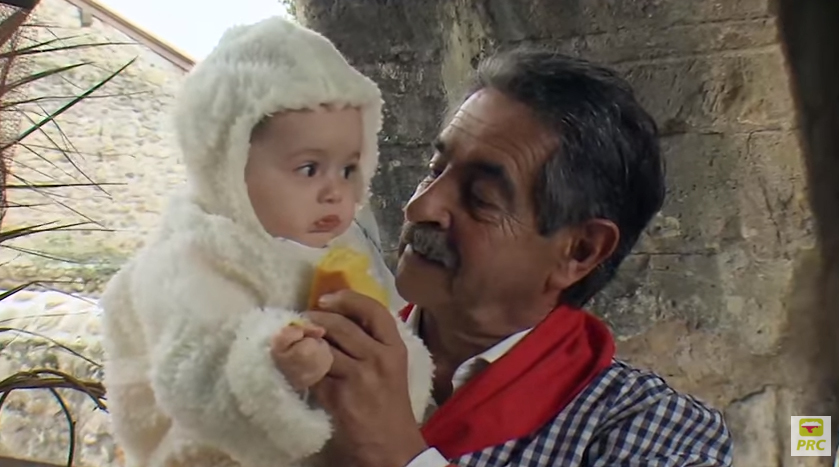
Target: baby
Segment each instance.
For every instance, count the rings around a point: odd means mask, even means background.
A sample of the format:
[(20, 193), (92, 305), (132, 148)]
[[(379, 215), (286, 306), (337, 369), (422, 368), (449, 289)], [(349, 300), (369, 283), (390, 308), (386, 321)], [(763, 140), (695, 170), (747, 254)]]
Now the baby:
[[(304, 312), (316, 262), (333, 246), (348, 246), (376, 257), (381, 282), (389, 291), (392, 311), (403, 305), (377, 250), (378, 234), (372, 214), (362, 210), (378, 160), (377, 136), (381, 123), (381, 95), (376, 85), (351, 67), (326, 38), (280, 17), (227, 30), (214, 51), (187, 76), (176, 106), (175, 127), (187, 172), (187, 187), (172, 199), (157, 233), (133, 259), (112, 278), (101, 301), (104, 313), (105, 378), (115, 438), (125, 453), (127, 467), (201, 466), (278, 467), (323, 463), (322, 449), (332, 434), (329, 416), (306, 398), (306, 390), (326, 375), (333, 360), (321, 329), (305, 321)], [(430, 396), (432, 361), (421, 342), (394, 316), (408, 350), (410, 395), (416, 418), (420, 419)]]

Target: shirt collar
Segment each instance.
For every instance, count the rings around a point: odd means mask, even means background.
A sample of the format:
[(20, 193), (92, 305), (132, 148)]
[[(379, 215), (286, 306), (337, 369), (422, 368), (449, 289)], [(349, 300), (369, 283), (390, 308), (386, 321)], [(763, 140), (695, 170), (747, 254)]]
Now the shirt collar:
[[(485, 351), (470, 358), (465, 361), (455, 370), (452, 381), (453, 390), (456, 390), (479, 372), (505, 355), (533, 329), (528, 328), (507, 337)], [(405, 322), (415, 334), (419, 335), (419, 328), (421, 311), (419, 307), (413, 306)]]

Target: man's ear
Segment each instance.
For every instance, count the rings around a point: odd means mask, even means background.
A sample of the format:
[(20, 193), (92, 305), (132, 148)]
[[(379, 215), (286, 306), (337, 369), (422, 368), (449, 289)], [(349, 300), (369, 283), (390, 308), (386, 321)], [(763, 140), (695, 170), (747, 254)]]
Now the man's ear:
[(601, 219), (591, 219), (577, 226), (564, 228), (552, 238), (554, 258), (554, 267), (546, 285), (552, 290), (563, 291), (584, 278), (593, 270), (612, 255), (618, 244), (620, 237), (619, 229), (612, 221)]

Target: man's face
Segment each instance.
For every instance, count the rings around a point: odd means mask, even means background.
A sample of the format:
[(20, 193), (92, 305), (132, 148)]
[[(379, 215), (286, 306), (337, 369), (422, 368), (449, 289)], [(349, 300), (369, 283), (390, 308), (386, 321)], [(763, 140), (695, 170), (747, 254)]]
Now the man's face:
[(558, 138), (540, 123), (528, 108), (495, 90), (487, 88), (476, 93), (463, 103), (438, 139), (429, 174), (420, 184), (405, 208), (406, 221), (396, 279), (399, 292), (408, 301), (428, 308), (453, 306), (472, 307), (485, 303), (497, 306), (502, 303), (525, 304), (544, 291), (549, 272), (555, 263), (551, 250), (551, 241), (538, 233), (533, 199), (534, 185), (538, 171), (558, 144)]

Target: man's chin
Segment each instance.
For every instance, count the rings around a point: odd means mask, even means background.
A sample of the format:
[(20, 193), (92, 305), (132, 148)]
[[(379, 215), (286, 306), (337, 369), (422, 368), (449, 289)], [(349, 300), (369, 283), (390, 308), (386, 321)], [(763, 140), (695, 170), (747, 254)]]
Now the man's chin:
[(398, 291), (404, 299), (412, 303), (426, 300), (431, 296), (438, 296), (447, 292), (446, 284), (449, 276), (448, 270), (438, 263), (426, 259), (407, 246), (400, 256), (396, 267), (395, 284)]

